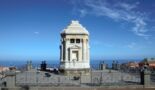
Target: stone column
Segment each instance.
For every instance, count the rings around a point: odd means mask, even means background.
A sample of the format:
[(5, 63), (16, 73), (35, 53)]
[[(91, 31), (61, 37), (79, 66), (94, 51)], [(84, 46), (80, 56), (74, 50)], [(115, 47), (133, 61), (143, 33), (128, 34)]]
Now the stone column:
[(63, 56), (63, 58), (62, 56), (64, 63), (65, 61), (65, 52), (66, 54), (65, 49), (66, 45), (64, 44), (66, 43), (65, 38), (62, 44), (63, 44), (63, 48), (62, 46), (63, 49), (63, 53), (62, 51)]
[(90, 63), (90, 49), (89, 51), (90, 47), (88, 44), (88, 63)]
[(60, 49), (61, 53), (61, 57), (60, 58), (62, 63), (63, 59), (63, 42), (61, 45), (61, 51)]
[(148, 70), (144, 68), (145, 69), (142, 69), (140, 74), (141, 80), (141, 84), (145, 86), (143, 87), (149, 87), (150, 83), (150, 76), (151, 72)]
[(9, 88), (15, 88), (15, 78), (16, 74), (15, 71), (10, 71), (6, 72), (6, 87)]
[(86, 56), (87, 52), (86, 53), (87, 50), (86, 39), (82, 39), (84, 40), (83, 44), (84, 42), (84, 48), (83, 46), (84, 54), (84, 61), (86, 61), (87, 55)]
[(89, 49), (89, 40), (87, 38), (87, 44), (86, 42), (87, 46), (87, 62), (88, 62), (90, 58), (89, 57), (89, 52), (90, 54)]
[(79, 52), (79, 62), (82, 62), (82, 51), (80, 47)]
[(82, 62), (84, 59), (84, 39), (80, 40), (82, 41)]
[(62, 63), (62, 43), (59, 47), (60, 51), (60, 60)]
[(69, 57), (70, 62), (72, 62), (72, 55), (71, 54), (72, 52), (70, 48), (69, 53), (70, 56)]
[(146, 69), (145, 71), (144, 69), (144, 86), (147, 87), (150, 85), (150, 76), (151, 72), (150, 71)]
[(68, 62), (68, 39), (66, 37), (65, 42), (65, 62)]

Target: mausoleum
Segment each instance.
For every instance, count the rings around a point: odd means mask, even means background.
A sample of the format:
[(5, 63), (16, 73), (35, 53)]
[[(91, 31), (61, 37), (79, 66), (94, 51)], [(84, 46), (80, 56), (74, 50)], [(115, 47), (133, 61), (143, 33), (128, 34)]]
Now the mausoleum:
[(81, 74), (89, 74), (90, 69), (89, 46), (89, 33), (86, 29), (86, 28), (81, 25), (78, 21), (71, 21), (71, 22), (61, 33), (61, 37), (60, 54), (60, 70), (64, 72), (64, 73), (68, 75)]

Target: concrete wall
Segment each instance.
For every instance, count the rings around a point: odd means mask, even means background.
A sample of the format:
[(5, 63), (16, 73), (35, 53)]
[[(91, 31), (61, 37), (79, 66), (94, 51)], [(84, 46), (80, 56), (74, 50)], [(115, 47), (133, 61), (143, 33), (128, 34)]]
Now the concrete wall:
[(1, 88), (0, 90), (28, 90), (23, 88), (18, 87), (14, 87), (16, 88)]
[(130, 86), (118, 87), (120, 86), (116, 87), (87, 87), (89, 88), (85, 87), (34, 87), (36, 86), (32, 87), (28, 88), (29, 89), (17, 87), (15, 88), (3, 88), (0, 90), (155, 90), (155, 87), (148, 88), (144, 88), (143, 85), (137, 85), (135, 86)]

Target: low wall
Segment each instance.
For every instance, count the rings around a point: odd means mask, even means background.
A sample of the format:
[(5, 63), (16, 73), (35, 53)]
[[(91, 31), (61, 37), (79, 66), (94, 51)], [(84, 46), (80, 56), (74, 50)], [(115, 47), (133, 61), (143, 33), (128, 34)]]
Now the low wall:
[(120, 86), (116, 87), (112, 87), (114, 86), (108, 87), (36, 87), (22, 88), (18, 87), (14, 88), (1, 88), (0, 90), (155, 90), (155, 87), (151, 87), (147, 88), (145, 86), (145, 88), (141, 85), (137, 85), (139, 86), (130, 86), (118, 87)]

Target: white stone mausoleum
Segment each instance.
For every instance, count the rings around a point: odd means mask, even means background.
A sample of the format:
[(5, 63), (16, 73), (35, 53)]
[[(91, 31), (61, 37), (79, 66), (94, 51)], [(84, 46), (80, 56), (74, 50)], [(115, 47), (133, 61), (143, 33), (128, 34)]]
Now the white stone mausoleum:
[(61, 33), (61, 37), (60, 54), (60, 70), (64, 72), (64, 73), (68, 75), (73, 74), (89, 74), (90, 69), (89, 46), (89, 33), (86, 29), (86, 28), (81, 25), (78, 21), (71, 21), (71, 22)]

